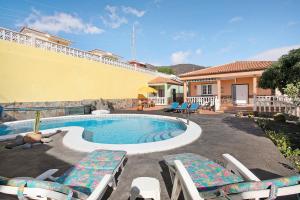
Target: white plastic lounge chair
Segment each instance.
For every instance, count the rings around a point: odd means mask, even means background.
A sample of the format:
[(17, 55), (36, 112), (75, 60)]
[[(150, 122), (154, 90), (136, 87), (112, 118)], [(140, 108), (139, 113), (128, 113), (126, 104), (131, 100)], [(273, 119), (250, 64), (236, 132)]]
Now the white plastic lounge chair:
[[(191, 160), (186, 159), (180, 160), (175, 158), (170, 165), (170, 156), (167, 162), (168, 166), (172, 168), (170, 171), (171, 173), (174, 169), (175, 175), (173, 182), (173, 188), (171, 200), (177, 200), (181, 191), (182, 191), (186, 200), (222, 199), (253, 199), (257, 200), (264, 198), (274, 199), (279, 196), (285, 196), (300, 193), (300, 175), (269, 180), (261, 181), (248, 169), (245, 166), (232, 156), (228, 154), (223, 154), (223, 157), (228, 161), (227, 170), (222, 173), (222, 168), (216, 169), (220, 166), (217, 164), (212, 165), (213, 170), (217, 169), (218, 174), (208, 169), (200, 168), (205, 166), (205, 161), (209, 166), (213, 163), (207, 159), (202, 160), (202, 164), (196, 162), (196, 155), (193, 159), (190, 153), (189, 156)], [(210, 182), (215, 174), (215, 176), (221, 175), (224, 179), (220, 181), (221, 177), (215, 177), (219, 182), (226, 181), (233, 182), (224, 185), (220, 184), (215, 187), (216, 183)], [(236, 174), (242, 179), (242, 181), (236, 179)], [(227, 174), (233, 172), (236, 173), (233, 177), (232, 174)], [(176, 156), (183, 158), (183, 154)], [(204, 173), (209, 177), (202, 177)], [(208, 173), (212, 172), (212, 178)], [(201, 181), (201, 188), (199, 185)], [(199, 168), (197, 173), (197, 167)]]
[[(92, 200), (101, 199), (109, 185), (115, 189), (116, 187), (115, 174), (123, 168), (126, 152), (122, 151), (116, 151), (98, 150), (89, 154), (83, 159), (59, 177), (54, 177), (53, 174), (57, 172), (57, 169), (53, 169), (49, 170), (35, 178), (23, 177), (8, 179), (9, 178), (0, 177), (0, 192), (3, 193), (13, 195), (17, 195), (19, 199), (26, 197), (34, 199), (72, 200)], [(48, 179), (52, 181), (44, 181)]]

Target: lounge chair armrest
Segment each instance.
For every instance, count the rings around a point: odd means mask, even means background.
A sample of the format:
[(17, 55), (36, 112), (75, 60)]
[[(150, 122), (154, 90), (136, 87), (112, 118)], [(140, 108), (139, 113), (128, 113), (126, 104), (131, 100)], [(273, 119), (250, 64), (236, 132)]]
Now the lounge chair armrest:
[(112, 180), (113, 176), (110, 174), (106, 174), (98, 184), (95, 189), (92, 193), (86, 200), (94, 200), (101, 199), (101, 198), (103, 195), (106, 188), (111, 180)]
[(56, 173), (58, 170), (59, 169), (50, 169), (46, 171), (40, 175), (35, 178), (39, 180), (44, 180), (49, 179), (53, 181), (55, 181), (57, 178), (53, 176), (52, 175)]
[[(185, 197), (185, 199), (201, 200), (205, 200), (199, 195), (199, 193), (193, 181), (188, 172), (180, 160), (175, 160), (174, 162), (176, 171), (176, 175), (175, 179), (178, 179), (179, 177), (180, 183), (175, 187), (182, 187), (183, 193)], [(179, 188), (173, 188), (173, 190), (177, 190)], [(177, 180), (173, 181), (176, 182), (176, 181)], [(173, 199), (173, 198), (174, 197), (170, 198)], [(176, 197), (175, 199), (177, 199)]]
[(248, 181), (260, 181), (260, 179), (256, 176), (246, 167), (239, 161), (235, 158), (229, 154), (224, 154), (222, 155), (224, 158), (228, 163), (226, 167), (226, 168), (243, 177)]

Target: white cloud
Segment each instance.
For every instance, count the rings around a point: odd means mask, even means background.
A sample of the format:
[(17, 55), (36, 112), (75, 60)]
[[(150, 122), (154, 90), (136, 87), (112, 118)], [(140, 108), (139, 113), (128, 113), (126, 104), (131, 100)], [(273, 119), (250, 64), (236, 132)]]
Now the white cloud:
[(300, 24), (300, 22), (296, 21), (291, 21), (289, 22), (288, 22), (287, 26), (290, 27)]
[(191, 31), (181, 31), (177, 33), (173, 36), (173, 40), (188, 40), (193, 38), (196, 37), (197, 34), (195, 32)]
[(171, 58), (172, 65), (173, 64), (179, 64), (186, 63), (188, 58), (191, 54), (190, 51), (180, 51), (172, 53)]
[(199, 50), (198, 48), (195, 52), (196, 56), (197, 54), (198, 56), (203, 54), (203, 50), (199, 48)]
[(128, 21), (125, 17), (121, 17), (117, 12), (118, 8), (115, 6), (106, 5), (105, 9), (107, 12), (107, 16), (105, 17), (102, 16), (101, 18), (103, 23), (107, 26), (108, 26), (114, 29), (117, 28), (118, 28), (123, 24), (127, 24), (128, 22)]
[(22, 23), (18, 24), (18, 26), (26, 26), (42, 31), (53, 33), (55, 34), (59, 32), (74, 33), (98, 34), (99, 34), (103, 32), (105, 31), (89, 23), (83, 22), (84, 21), (80, 18), (76, 16), (66, 13), (63, 12), (55, 13), (52, 15), (43, 15), (37, 10), (33, 9), (32, 13), (27, 17), (25, 19)]
[(279, 59), (282, 55), (286, 54), (291, 50), (295, 49), (300, 48), (300, 44), (296, 44), (298, 45), (285, 46), (285, 47), (276, 48), (267, 50), (260, 53), (248, 59), (249, 60), (266, 60), (275, 61)]
[(244, 20), (243, 17), (239, 16), (237, 16), (232, 18), (227, 22), (232, 23), (239, 22)]
[(147, 12), (143, 10), (138, 10), (134, 8), (130, 7), (122, 6), (122, 9), (124, 13), (129, 14), (135, 15), (136, 17), (140, 17), (145, 16), (143, 15)]

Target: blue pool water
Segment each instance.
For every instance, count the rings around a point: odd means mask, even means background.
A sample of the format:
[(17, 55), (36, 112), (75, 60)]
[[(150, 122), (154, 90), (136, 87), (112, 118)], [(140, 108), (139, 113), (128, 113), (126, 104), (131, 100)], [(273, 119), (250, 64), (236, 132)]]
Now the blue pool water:
[[(181, 134), (186, 130), (186, 126), (182, 122), (173, 120), (152, 118), (144, 117), (131, 117), (127, 118), (121, 117), (115, 117), (111, 118), (101, 118), (79, 119), (64, 119), (52, 121), (42, 121), (41, 126), (41, 130), (63, 127), (74, 126), (79, 126), (84, 128), (83, 138), (89, 141), (97, 143), (116, 144), (130, 144), (145, 143), (159, 141), (169, 139), (173, 137), (177, 136)], [(0, 136), (3, 135), (13, 134), (32, 131), (32, 123), (22, 123), (12, 126), (0, 125)]]

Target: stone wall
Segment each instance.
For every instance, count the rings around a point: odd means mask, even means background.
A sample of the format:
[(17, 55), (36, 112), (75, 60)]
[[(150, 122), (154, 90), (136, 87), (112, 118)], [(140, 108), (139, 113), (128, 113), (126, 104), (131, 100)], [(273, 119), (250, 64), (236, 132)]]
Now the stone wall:
[[(136, 99), (95, 99), (93, 100), (71, 101), (42, 102), (24, 102), (4, 103), (0, 103), (3, 108), (24, 108), (41, 107), (50, 108), (55, 107), (58, 109), (53, 109), (41, 111), (41, 117), (50, 117), (63, 116), (67, 114), (66, 109), (73, 107), (82, 107), (91, 105), (91, 109), (94, 110), (104, 109), (109, 110), (115, 110), (131, 108), (137, 106), (138, 100)], [(4, 122), (9, 121), (29, 119), (33, 119), (35, 116), (35, 111), (4, 111), (0, 117), (0, 121)]]

